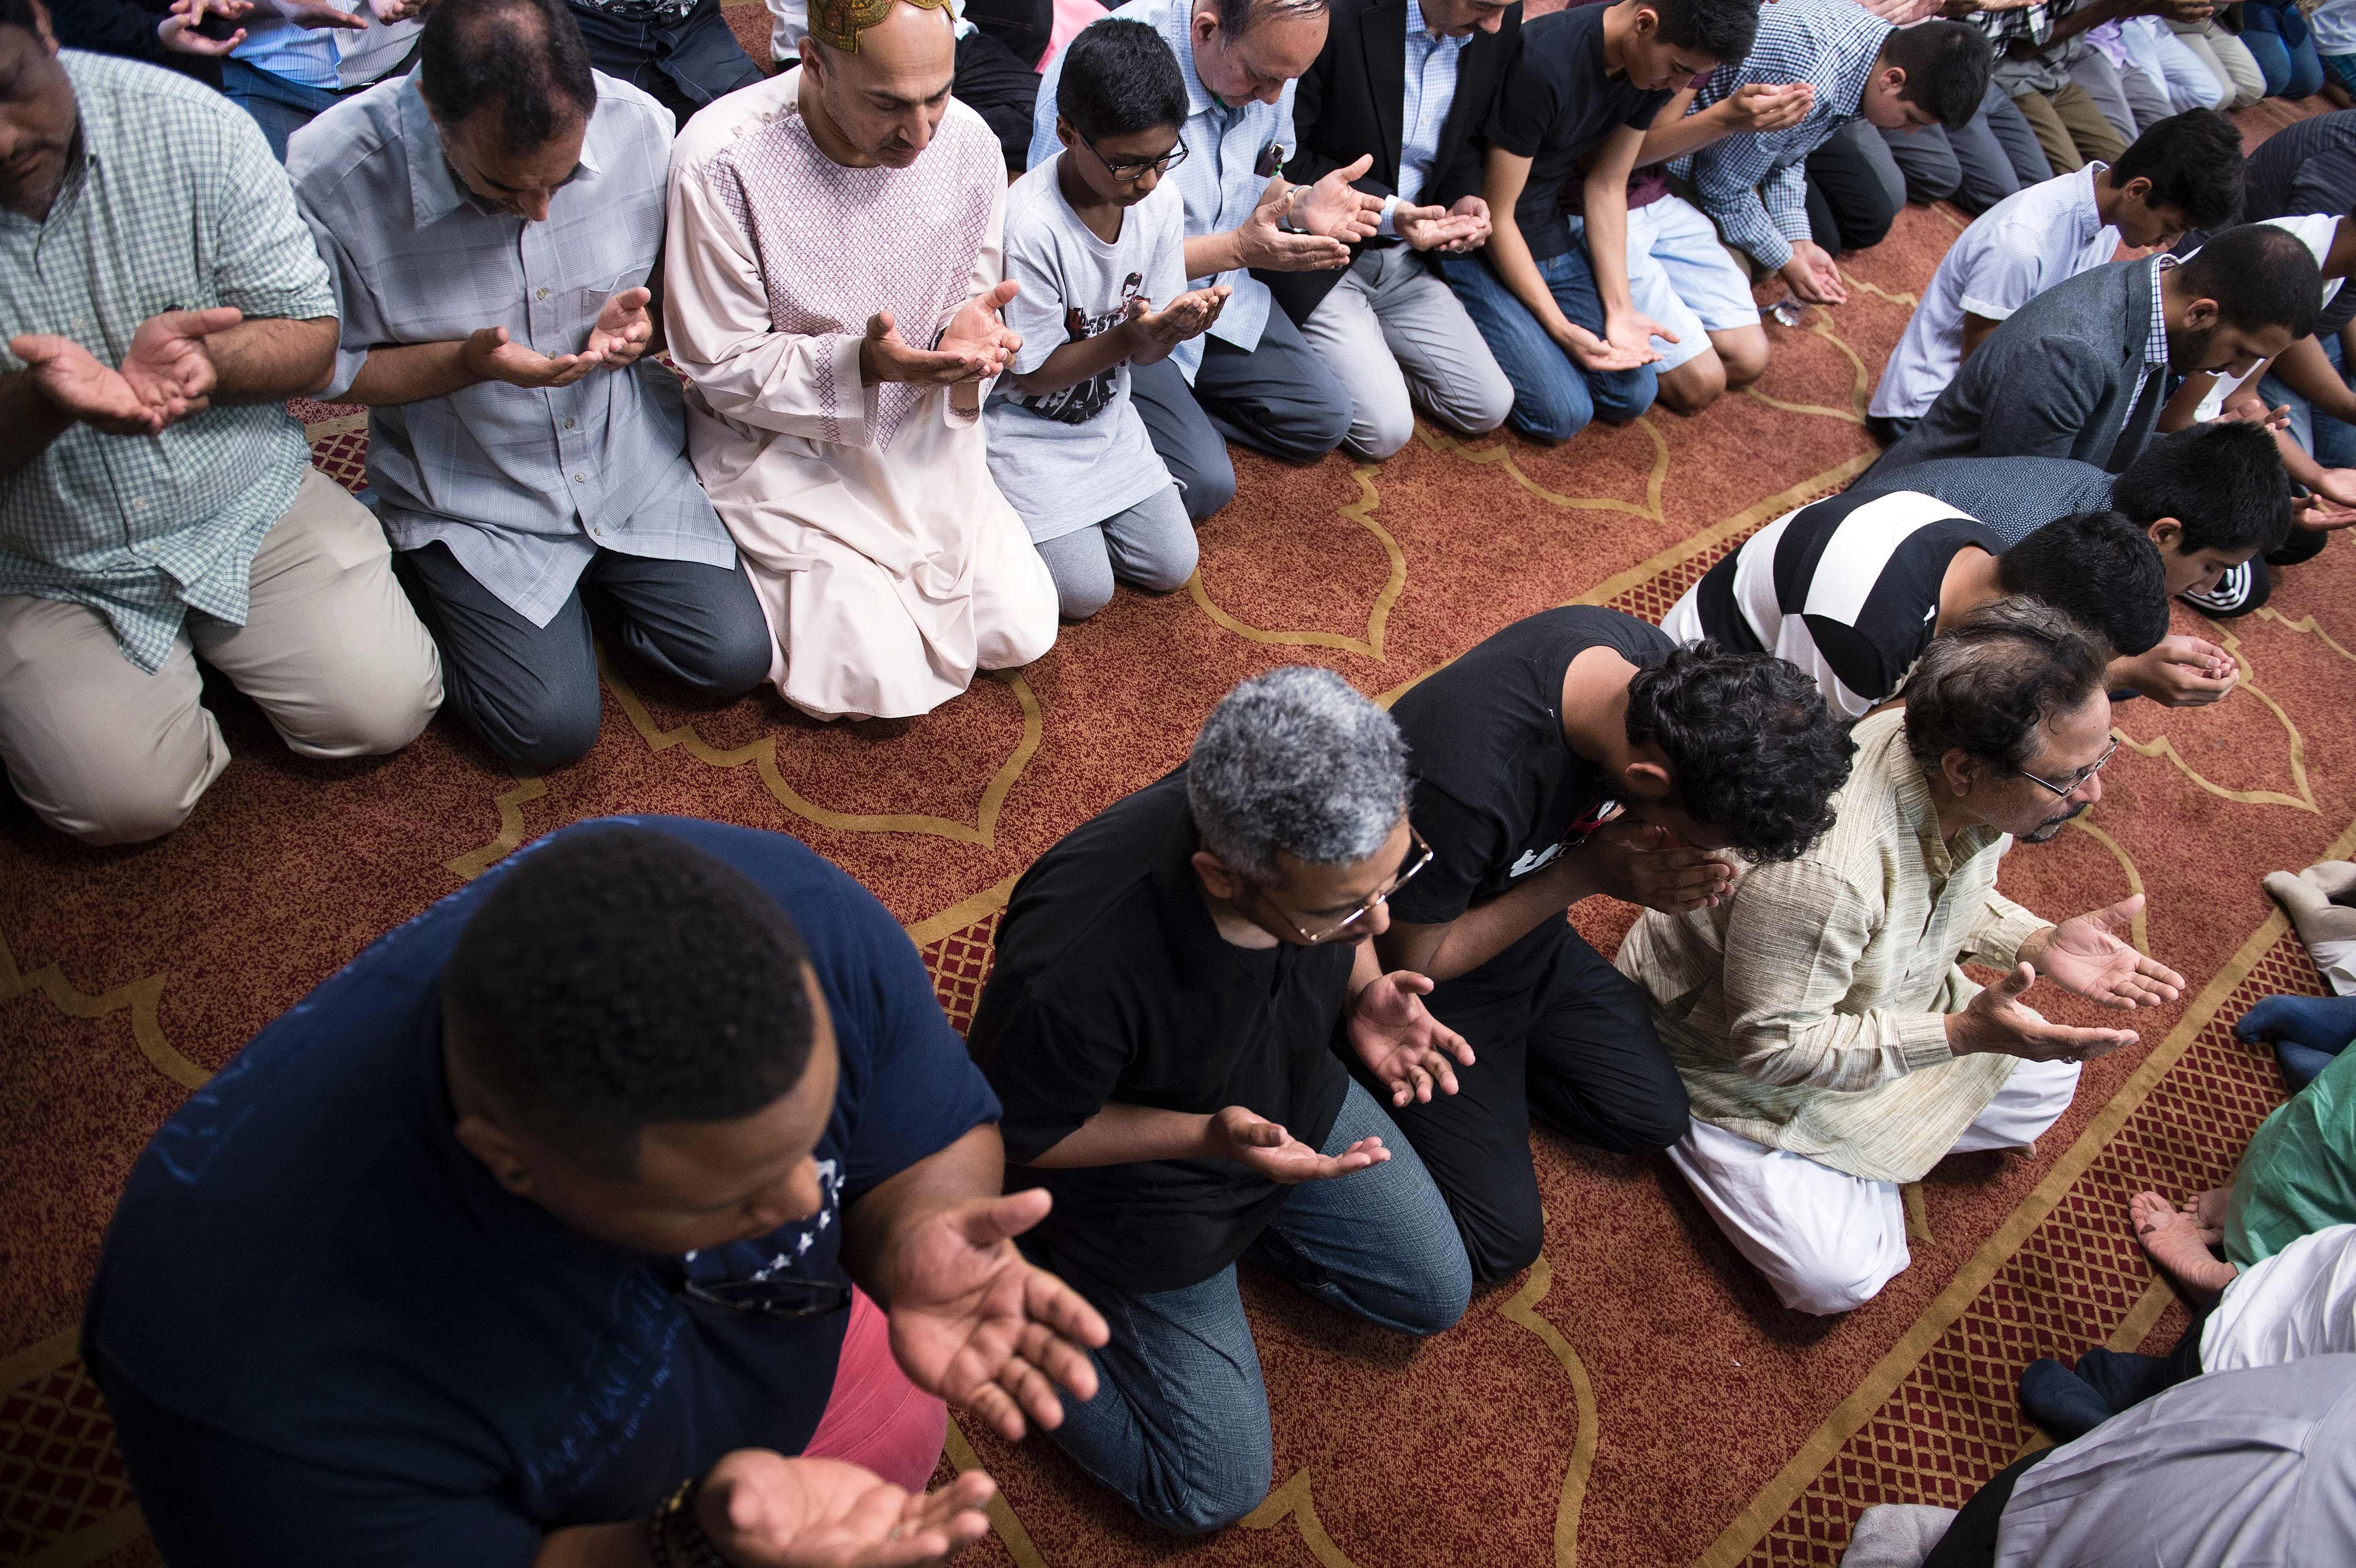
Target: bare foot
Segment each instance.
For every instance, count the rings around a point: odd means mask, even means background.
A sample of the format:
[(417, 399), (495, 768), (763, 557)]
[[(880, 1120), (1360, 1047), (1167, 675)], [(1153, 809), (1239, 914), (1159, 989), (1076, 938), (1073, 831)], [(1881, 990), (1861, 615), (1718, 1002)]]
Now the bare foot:
[(2196, 1305), (2212, 1303), (2238, 1274), (2233, 1265), (2212, 1255), (2194, 1215), (2156, 1193), (2137, 1194), (2131, 1201), (2130, 1215), (2138, 1240), (2154, 1263), (2173, 1275)]
[(2215, 1247), (2221, 1242), (2230, 1188), (2221, 1187), (2204, 1192), (2184, 1201), (2180, 1211), (2191, 1218), (2205, 1245)]

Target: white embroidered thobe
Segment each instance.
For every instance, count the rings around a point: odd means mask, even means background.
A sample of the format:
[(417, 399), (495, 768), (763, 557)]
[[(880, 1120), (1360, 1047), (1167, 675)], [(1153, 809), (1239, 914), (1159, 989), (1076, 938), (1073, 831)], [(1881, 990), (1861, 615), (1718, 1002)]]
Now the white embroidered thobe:
[(953, 404), (949, 388), (862, 384), (859, 349), (871, 316), (887, 310), (910, 346), (927, 349), (968, 300), (999, 282), (1005, 177), (1001, 148), (979, 114), (953, 99), (928, 147), (908, 169), (844, 167), (823, 156), (798, 111), (798, 70), (725, 96), (691, 120), (672, 150), (665, 309), (669, 351), (688, 381), (690, 456), (751, 574), (776, 642), (770, 677), (787, 701), (819, 717), (906, 716), (925, 713), (965, 690), (976, 670), (1023, 665), (1051, 648), (1057, 629), (1057, 594), (1022, 523), (990, 478), (979, 414)]

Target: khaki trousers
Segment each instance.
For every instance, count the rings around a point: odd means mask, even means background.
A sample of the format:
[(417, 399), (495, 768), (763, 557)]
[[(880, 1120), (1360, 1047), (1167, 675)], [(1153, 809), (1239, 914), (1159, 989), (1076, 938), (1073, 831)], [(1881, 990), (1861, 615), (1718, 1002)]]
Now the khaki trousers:
[(2057, 175), (2075, 172), (2091, 161), (2115, 162), (2127, 144), (2083, 87), (2072, 81), (2051, 92), (2025, 92), (2013, 100), (2027, 120)]
[(2265, 96), (2265, 77), (2250, 52), (2238, 38), (2211, 18), (2196, 23), (2169, 22), (2165, 24), (2217, 78), (2222, 88), (2231, 91), (2231, 101), (2223, 107), (2238, 109), (2253, 106)]
[(395, 752), (420, 733), (443, 701), (438, 653), (391, 574), (390, 550), (374, 518), (335, 482), (307, 467), (293, 503), (262, 540), (251, 568), (249, 620), (241, 628), (192, 610), (162, 668), (149, 675), (124, 656), (106, 619), (83, 605), (25, 596), (0, 596), (0, 756), (18, 793), (49, 826), (96, 845), (145, 842), (176, 829), (228, 763), (229, 751), (216, 718), (202, 706), (199, 656), (260, 704), (289, 747), (305, 757), (340, 758)]

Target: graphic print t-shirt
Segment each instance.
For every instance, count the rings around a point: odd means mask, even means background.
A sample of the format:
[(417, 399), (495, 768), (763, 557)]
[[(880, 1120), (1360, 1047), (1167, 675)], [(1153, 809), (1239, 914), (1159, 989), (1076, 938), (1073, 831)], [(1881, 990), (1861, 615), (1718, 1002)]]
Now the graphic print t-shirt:
[[(1433, 863), (1389, 899), (1392, 919), (1410, 924), (1447, 924), (1552, 863), (1598, 824), (1612, 801), (1600, 767), (1572, 750), (1562, 730), (1561, 693), (1567, 671), (1579, 655), (1601, 645), (1639, 668), (1658, 662), (1676, 646), (1658, 628), (1627, 615), (1592, 606), (1547, 610), (1509, 626), (1403, 695), (1391, 710), (1408, 745), (1415, 788), (1410, 820), (1433, 850)], [(1545, 921), (1474, 972), (1488, 978), (1506, 976), (1549, 952), (1560, 931), (1555, 921)]]
[(1005, 377), (997, 381), (984, 416), (991, 475), (1036, 542), (1047, 541), (1107, 520), (1173, 483), (1152, 446), (1130, 395), (1130, 368), (1126, 361), (1067, 388), (1035, 395), (1015, 391), (1010, 375), (1034, 372), (1059, 347), (1093, 337), (1123, 322), (1134, 299), (1158, 309), (1183, 292), (1183, 206), (1174, 184), (1166, 183), (1124, 213), (1119, 237), (1108, 244), (1087, 228), (1062, 193), (1056, 171), (1069, 151), (1029, 171), (1008, 190), (1004, 231), (1004, 276), (1020, 289), (1003, 313), (1004, 321), (1024, 339)]

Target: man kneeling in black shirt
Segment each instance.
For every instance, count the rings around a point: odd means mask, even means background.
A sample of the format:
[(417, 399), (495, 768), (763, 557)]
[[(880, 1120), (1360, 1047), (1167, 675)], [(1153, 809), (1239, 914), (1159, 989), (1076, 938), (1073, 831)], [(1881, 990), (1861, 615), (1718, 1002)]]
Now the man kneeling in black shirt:
[(1758, 861), (1794, 858), (1832, 825), (1829, 799), (1847, 777), (1853, 746), (1810, 678), (1772, 655), (1731, 653), (1708, 642), (1679, 649), (1656, 627), (1615, 611), (1575, 606), (1544, 612), (1505, 628), (1401, 697), (1393, 708), (1418, 775), (1412, 822), (1433, 854), (1432, 865), (1389, 901), (1394, 921), (1376, 940), (1383, 965), (1431, 977), (1430, 1011), (1477, 1051), (1454, 1096), (1396, 1109), (1396, 1120), (1447, 1198), (1476, 1279), (1502, 1280), (1537, 1257), (1544, 1232), (1527, 1134), (1532, 1113), (1578, 1142), (1641, 1155), (1665, 1149), (1687, 1131), (1687, 1098), (1648, 1016), (1646, 995), (1570, 929), (1567, 907), (1599, 893), (1674, 913), (1718, 904), (1737, 873), (1724, 848)]
[[(1058, 1267), (1106, 1316), (1113, 1337), (1096, 1355), (1100, 1391), (1051, 1434), (1061, 1447), (1151, 1523), (1183, 1534), (1220, 1529), (1259, 1504), (1272, 1478), (1271, 1429), (1258, 1356), (1237, 1290), (1235, 1262), (1248, 1256), (1327, 1303), (1405, 1334), (1433, 1335), (1459, 1320), (1472, 1283), (1442, 1197), (1383, 1109), (1452, 1092), (1465, 1043), (1424, 1011), (1422, 975), (1381, 972), (1369, 940), (1387, 927), (1386, 903), (1430, 858), (1408, 822), (1406, 749), (1391, 719), (1331, 671), (1292, 667), (1248, 682), (1222, 700), (1180, 768), (1075, 830), (1031, 867), (1015, 887), (969, 1042), (1005, 1109), (1010, 1188), (1041, 1185), (1055, 1195), (1050, 1218), (1023, 1244)], [(1364, 1071), (1367, 1088), (1351, 1083), (1334, 1043)]]

